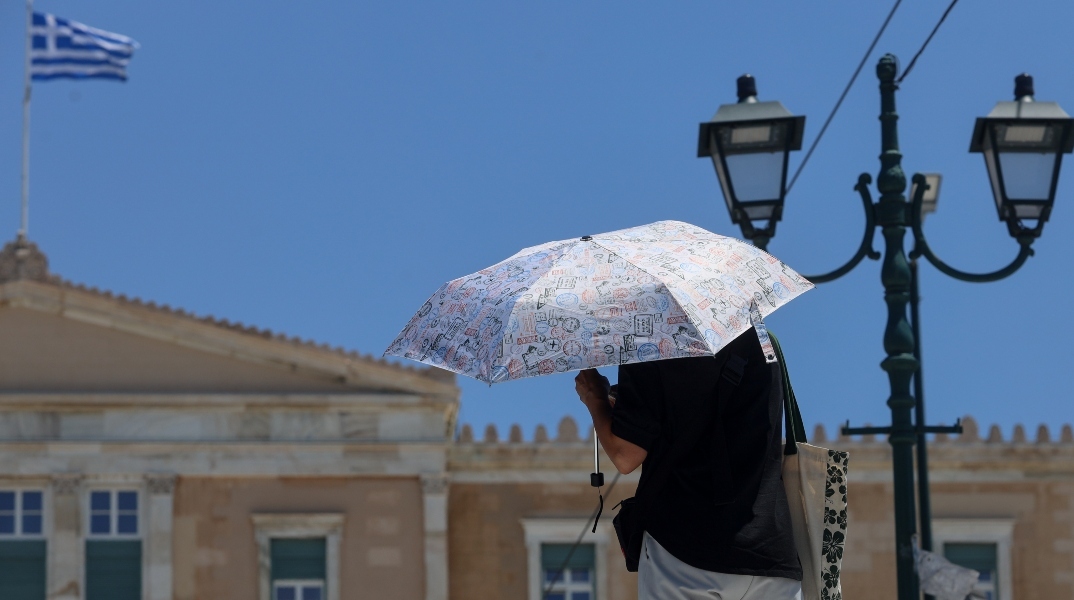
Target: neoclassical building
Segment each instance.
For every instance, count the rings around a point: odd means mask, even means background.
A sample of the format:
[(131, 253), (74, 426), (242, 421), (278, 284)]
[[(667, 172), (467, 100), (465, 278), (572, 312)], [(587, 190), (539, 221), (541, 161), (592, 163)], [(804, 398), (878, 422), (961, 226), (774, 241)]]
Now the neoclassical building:
[[(546, 571), (558, 571), (565, 557), (559, 550), (574, 545), (597, 505), (596, 492), (589, 487), (587, 473), (592, 470), (592, 441), (579, 440), (577, 424), (566, 418), (552, 440), (541, 427), (528, 442), (515, 426), (504, 441), (491, 426), (477, 439), (466, 424), (450, 454), (449, 545), (451, 598), (540, 599), (546, 590), (577, 589), (592, 595), (572, 598), (635, 600), (636, 576), (625, 571), (607, 508), (594, 533), (583, 535), (584, 557), (571, 559), (568, 571), (576, 567), (592, 585), (575, 585), (568, 575), (550, 586)], [(1043, 425), (1029, 438), (1021, 425), (1005, 440), (995, 425), (983, 436), (971, 416), (963, 418), (964, 434), (952, 440), (941, 435), (929, 448), (934, 549), (954, 561), (982, 572), (981, 588), (991, 600), (1037, 600), (1074, 598), (1074, 436), (1070, 425), (1062, 426), (1056, 437)], [(850, 521), (843, 563), (843, 597), (849, 599), (895, 599), (894, 522), (890, 444), (871, 437), (830, 439), (820, 425), (814, 429), (811, 442), (850, 453), (849, 504)], [(622, 476), (604, 502), (608, 508), (634, 493), (637, 476)], [(570, 593), (554, 597), (571, 600)]]
[(401, 368), (359, 355), (66, 283), (48, 272), (46, 257), (31, 243), (21, 239), (0, 251), (0, 599), (215, 599), (220, 598), (330, 600), (357, 598), (446, 599), (448, 581), (446, 472), (460, 393), (451, 374), (438, 370)]
[[(528, 437), (516, 425), (503, 440), (491, 426), (476, 437), (470, 425), (456, 426), (460, 397), (452, 375), (435, 369), (414, 369), (69, 283), (48, 272), (46, 257), (30, 242), (19, 239), (0, 250), (0, 600), (179, 600), (234, 598), (247, 600), (398, 599), (610, 600), (635, 598), (636, 576), (625, 571), (610, 523), (615, 503), (634, 492), (637, 474), (619, 477), (605, 492), (606, 510), (594, 533), (586, 526), (598, 500), (587, 475), (592, 469), (592, 444), (567, 417), (551, 435), (541, 426)], [(981, 589), (994, 600), (1074, 599), (1074, 436), (1067, 424), (1054, 435), (1042, 425), (1031, 438), (1020, 426), (1006, 440), (994, 425), (986, 435), (967, 417), (963, 436), (937, 439), (931, 447), (933, 528), (938, 553), (982, 572)], [(818, 426), (811, 440), (850, 452), (850, 528), (844, 555), (844, 598), (895, 599), (890, 446), (872, 438), (828, 438)]]

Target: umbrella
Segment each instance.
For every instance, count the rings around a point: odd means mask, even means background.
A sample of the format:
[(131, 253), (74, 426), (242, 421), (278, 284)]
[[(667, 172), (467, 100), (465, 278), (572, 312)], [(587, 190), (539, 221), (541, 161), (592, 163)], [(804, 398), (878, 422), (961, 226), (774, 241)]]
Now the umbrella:
[(718, 235), (687, 223), (664, 220), (644, 226), (528, 247), (498, 264), (444, 284), (429, 298), (385, 352), (443, 368), (489, 383), (618, 364), (714, 354), (740, 334), (813, 285), (778, 259), (741, 240)]

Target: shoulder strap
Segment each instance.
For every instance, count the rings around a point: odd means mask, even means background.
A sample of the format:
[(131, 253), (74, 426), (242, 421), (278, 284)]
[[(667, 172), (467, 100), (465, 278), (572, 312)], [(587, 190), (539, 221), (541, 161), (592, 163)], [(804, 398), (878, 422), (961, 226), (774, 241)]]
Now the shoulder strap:
[(785, 433), (786, 440), (784, 454), (788, 455), (797, 454), (796, 443), (801, 442), (807, 442), (803, 421), (790, 380), (785, 358), (783, 354), (777, 337), (769, 331), (781, 371), (781, 380), (783, 389), (784, 407)]

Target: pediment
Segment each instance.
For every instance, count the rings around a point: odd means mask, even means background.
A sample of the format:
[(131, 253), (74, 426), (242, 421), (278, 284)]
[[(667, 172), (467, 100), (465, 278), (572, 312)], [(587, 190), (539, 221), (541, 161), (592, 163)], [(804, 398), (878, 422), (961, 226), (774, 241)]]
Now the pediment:
[(52, 280), (19, 279), (0, 284), (0, 392), (287, 393), (329, 393), (394, 392), (458, 399), (459, 392), (450, 373), (435, 370), (406, 368), (250, 328), (240, 327), (130, 300)]

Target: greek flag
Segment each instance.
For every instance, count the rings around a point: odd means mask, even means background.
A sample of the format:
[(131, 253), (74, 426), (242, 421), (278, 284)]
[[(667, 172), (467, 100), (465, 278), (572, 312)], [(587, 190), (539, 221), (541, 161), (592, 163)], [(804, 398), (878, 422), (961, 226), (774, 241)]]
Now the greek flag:
[(90, 27), (80, 23), (49, 14), (33, 12), (31, 34), (31, 79), (36, 80), (46, 80), (58, 78), (95, 78), (127, 80), (126, 67), (138, 45), (134, 40), (125, 36)]

